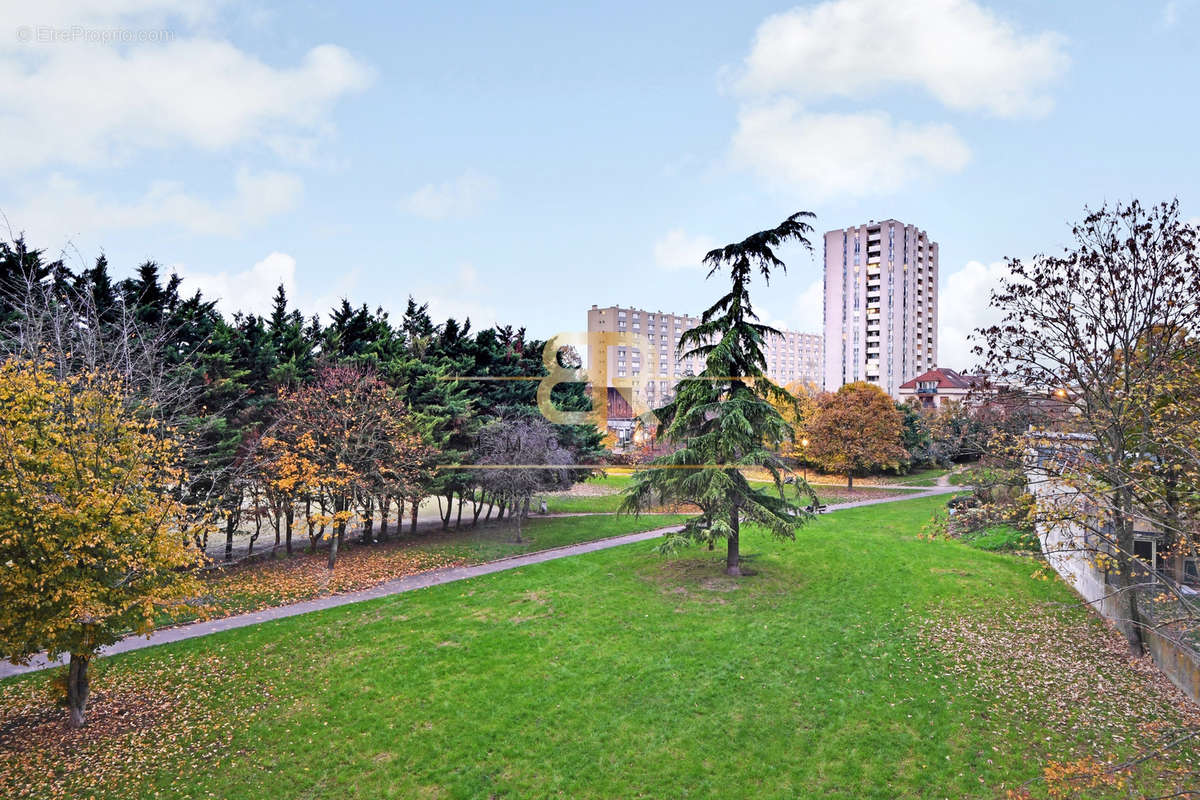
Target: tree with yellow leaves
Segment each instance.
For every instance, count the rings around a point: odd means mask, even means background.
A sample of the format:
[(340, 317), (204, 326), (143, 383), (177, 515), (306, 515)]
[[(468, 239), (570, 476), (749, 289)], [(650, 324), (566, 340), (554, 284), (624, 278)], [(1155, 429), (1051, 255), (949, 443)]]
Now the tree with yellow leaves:
[(191, 570), (203, 558), (192, 542), (187, 508), (178, 501), (180, 450), (172, 434), (144, 407), (133, 402), (121, 381), (98, 371), (57, 376), (52, 364), (9, 358), (0, 364), (0, 609), (0, 656), (22, 664), (44, 649), (51, 657), (69, 653), (68, 701), (71, 726), (82, 727), (88, 698), (88, 666), (99, 650), (132, 631), (148, 634), (159, 610), (195, 596), (198, 588)]
[(784, 386), (787, 396), (772, 396), (770, 402), (792, 429), (792, 435), (779, 444), (779, 451), (782, 457), (804, 461), (807, 455), (805, 442), (808, 441), (807, 426), (812, 419), (816, 409), (816, 399), (819, 394), (819, 389), (809, 382), (795, 381)]

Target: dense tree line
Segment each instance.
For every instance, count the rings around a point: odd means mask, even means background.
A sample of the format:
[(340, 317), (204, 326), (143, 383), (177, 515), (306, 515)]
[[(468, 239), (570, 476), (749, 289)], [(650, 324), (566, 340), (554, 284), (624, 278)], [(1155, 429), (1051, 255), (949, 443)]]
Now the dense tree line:
[[(456, 466), (470, 462), (481, 432), (493, 421), (511, 419), (536, 406), (537, 380), (502, 380), (544, 375), (543, 342), (528, 338), (524, 327), (497, 326), (475, 331), (469, 320), (434, 321), (427, 306), (409, 297), (401, 317), (344, 300), (323, 318), (296, 309), (280, 285), (270, 313), (222, 315), (213, 299), (184, 291), (180, 278), (148, 260), (125, 279), (115, 279), (103, 255), (90, 267), (74, 269), (17, 239), (0, 243), (0, 338), (4, 353), (53, 360), (64, 375), (88, 366), (124, 372), (132, 391), (150, 399), (187, 442), (185, 481), (178, 489), (179, 500), (211, 518), (196, 543), (204, 549), (214, 528), (223, 532), (229, 557), (237, 530), (251, 530), (251, 547), (263, 530), (274, 530), (275, 546), (291, 551), (293, 527), (299, 520), (313, 543), (329, 535), (341, 541), (349, 521), (361, 523), (363, 539), (384, 538), (405, 512), (414, 528), (419, 503), (437, 497), (443, 527), (460, 522), (466, 505), (474, 523), (485, 505), (503, 515), (512, 504), (476, 472)], [(557, 442), (578, 463), (596, 463), (603, 436), (592, 426), (554, 426)], [(590, 403), (581, 384), (556, 386), (552, 400), (566, 410), (589, 410)], [(134, 373), (121, 366), (138, 358), (147, 365)], [(141, 342), (135, 359), (120, 343)], [(586, 471), (569, 470), (570, 480), (581, 480)], [(88, 331), (86, 347), (77, 342), (79, 330)]]

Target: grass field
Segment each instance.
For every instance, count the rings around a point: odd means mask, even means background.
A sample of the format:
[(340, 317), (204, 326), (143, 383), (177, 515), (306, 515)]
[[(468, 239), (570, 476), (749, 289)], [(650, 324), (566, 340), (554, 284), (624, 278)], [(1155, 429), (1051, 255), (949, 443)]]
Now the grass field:
[[(719, 573), (720, 554), (697, 550), (667, 561), (642, 543), (127, 654), (97, 664), (91, 729), (67, 736), (56, 721), (46, 674), (0, 682), (0, 797), (241, 798), (814, 797), (854, 798), (993, 797), (1037, 775), (1047, 759), (1122, 758), (1188, 724), (1160, 679), (1127, 661), (1104, 627), (1081, 609), (1061, 583), (1033, 578), (1034, 562), (945, 540), (921, 541), (916, 536), (943, 497), (841, 511), (818, 519), (790, 544), (747, 531), (744, 547), (753, 576), (730, 580)], [(1174, 751), (1177, 758), (1197, 758), (1195, 749)]]
[(916, 470), (908, 474), (889, 478), (888, 481), (901, 485), (920, 487), (934, 486), (941, 477), (949, 473), (948, 469), (939, 467)]
[[(553, 494), (546, 496), (549, 513), (612, 513), (618, 511), (624, 497), (620, 492), (632, 483), (632, 477), (624, 474), (611, 474), (604, 477), (590, 479), (582, 485), (584, 490), (598, 492), (594, 494)], [(892, 497), (905, 492), (903, 488), (880, 490), (864, 488), (848, 491), (843, 487), (822, 485), (815, 487), (819, 501), (823, 504), (833, 504), (884, 496)], [(750, 479), (751, 485), (766, 488), (773, 485), (766, 481)], [(685, 513), (697, 513), (694, 508), (679, 509)], [(913, 488), (908, 490), (915, 493), (919, 489)]]
[[(483, 524), (395, 538), (386, 543), (360, 546), (351, 539), (339, 556), (337, 568), (332, 574), (327, 570), (327, 552), (299, 553), (288, 559), (253, 562), (208, 572), (202, 586), (209, 616), (223, 616), (305, 600), (319, 596), (368, 588), (392, 578), (445, 566), (476, 563), (671, 525), (680, 522), (684, 517), (671, 515), (648, 515), (640, 517), (624, 516), (599, 516), (583, 518), (531, 518), (524, 524), (520, 543), (515, 540), (516, 528), (511, 522)], [(176, 624), (198, 618), (195, 611), (187, 610), (162, 617), (160, 625)]]

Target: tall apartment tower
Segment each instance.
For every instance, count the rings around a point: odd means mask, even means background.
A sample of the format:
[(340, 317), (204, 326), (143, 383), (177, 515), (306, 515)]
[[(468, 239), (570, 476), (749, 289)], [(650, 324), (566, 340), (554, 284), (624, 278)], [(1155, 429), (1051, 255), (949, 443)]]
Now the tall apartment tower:
[(924, 231), (892, 219), (826, 232), (824, 239), (824, 344), (824, 388), (830, 392), (849, 382), (866, 381), (876, 384), (894, 398), (899, 396), (899, 385), (937, 366), (937, 330), (938, 246)]

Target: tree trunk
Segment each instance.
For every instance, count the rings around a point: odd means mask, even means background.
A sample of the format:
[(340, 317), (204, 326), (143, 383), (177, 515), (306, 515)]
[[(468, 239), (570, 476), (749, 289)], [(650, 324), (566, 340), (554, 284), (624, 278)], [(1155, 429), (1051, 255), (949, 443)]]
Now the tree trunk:
[(419, 502), (419, 498), (411, 498), (410, 521), (410, 534), (415, 534), (418, 520)]
[(1165, 527), (1167, 532), (1168, 557), (1173, 557), (1173, 570), (1169, 564), (1167, 569), (1171, 569), (1171, 577), (1177, 587), (1183, 584), (1185, 576), (1185, 565), (1188, 554), (1188, 545), (1187, 536), (1182, 533), (1182, 522), (1179, 512), (1177, 486), (1177, 471), (1172, 468), (1164, 482), (1164, 498), (1167, 511), (1167, 519)]
[(311, 496), (306, 496), (305, 501), (305, 519), (308, 532), (308, 536), (310, 540), (310, 552), (316, 553), (316, 540), (313, 536), (312, 526), (311, 507), (312, 503)]
[(391, 501), (390, 497), (384, 496), (379, 500), (380, 512), (380, 520), (379, 541), (383, 542), (387, 541), (388, 535), (388, 518)]
[(520, 511), (519, 503), (514, 502), (511, 507), (510, 517), (516, 517), (516, 537), (515, 541), (518, 543), (522, 543), (522, 520), (523, 516)]
[[(332, 532), (330, 546), (328, 562), (328, 569), (333, 570), (335, 565), (337, 552), (344, 536), (346, 521), (341, 517), (337, 517), (337, 521)], [(344, 498), (340, 497), (335, 500), (334, 509), (336, 514), (345, 510), (348, 506), (348, 501)]]
[(472, 497), (473, 505), (473, 514), (472, 527), (476, 527), (483, 509), (485, 499), (482, 494), (477, 498), (473, 493)]
[(363, 544), (371, 544), (373, 540), (374, 526), (374, 499), (372, 498), (365, 503), (364, 510), (364, 516), (361, 540)]
[(725, 574), (732, 576), (741, 576), (739, 544), (740, 533), (739, 512), (735, 506), (730, 513), (730, 533), (727, 538), (727, 553)]
[(340, 536), (335, 535), (331, 537), (327, 565), (328, 570), (332, 571), (335, 567), (336, 560)]
[(455, 523), (455, 527), (457, 528), (461, 526), (462, 513), (465, 500), (465, 494), (460, 491), (458, 497), (457, 517)]
[(853, 474), (848, 472), (848, 490), (853, 490)]
[(292, 539), (294, 515), (294, 508), (290, 500), (286, 506), (285, 517), (285, 549), (288, 556), (292, 555)]
[(91, 656), (72, 653), (70, 657), (67, 688), (69, 713), (69, 726), (76, 729), (84, 726), (86, 708), (89, 692), (88, 668)]
[(261, 534), (262, 518), (261, 511), (261, 507), (256, 505), (255, 512), (255, 532), (250, 538), (248, 546), (247, 556), (252, 555), (254, 545)]
[(453, 504), (454, 492), (450, 491), (445, 495), (446, 499), (446, 507), (444, 515), (441, 515), (441, 499), (438, 500), (439, 514), (442, 518), (442, 529), (446, 531), (449, 527), (449, 523), (453, 512)]
[(1131, 515), (1132, 499), (1128, 489), (1120, 489), (1116, 494), (1113, 512), (1113, 527), (1120, 553), (1118, 580), (1119, 593), (1117, 597), (1118, 617), (1118, 626), (1126, 639), (1130, 654), (1137, 659), (1144, 654), (1141, 618), (1138, 606), (1138, 590), (1133, 586), (1142, 580), (1137, 573), (1137, 560), (1133, 557), (1134, 545), (1133, 520)]
[(225, 561), (232, 561), (233, 557), (233, 543), (237, 520), (237, 515), (233, 512), (227, 513), (226, 528)]

